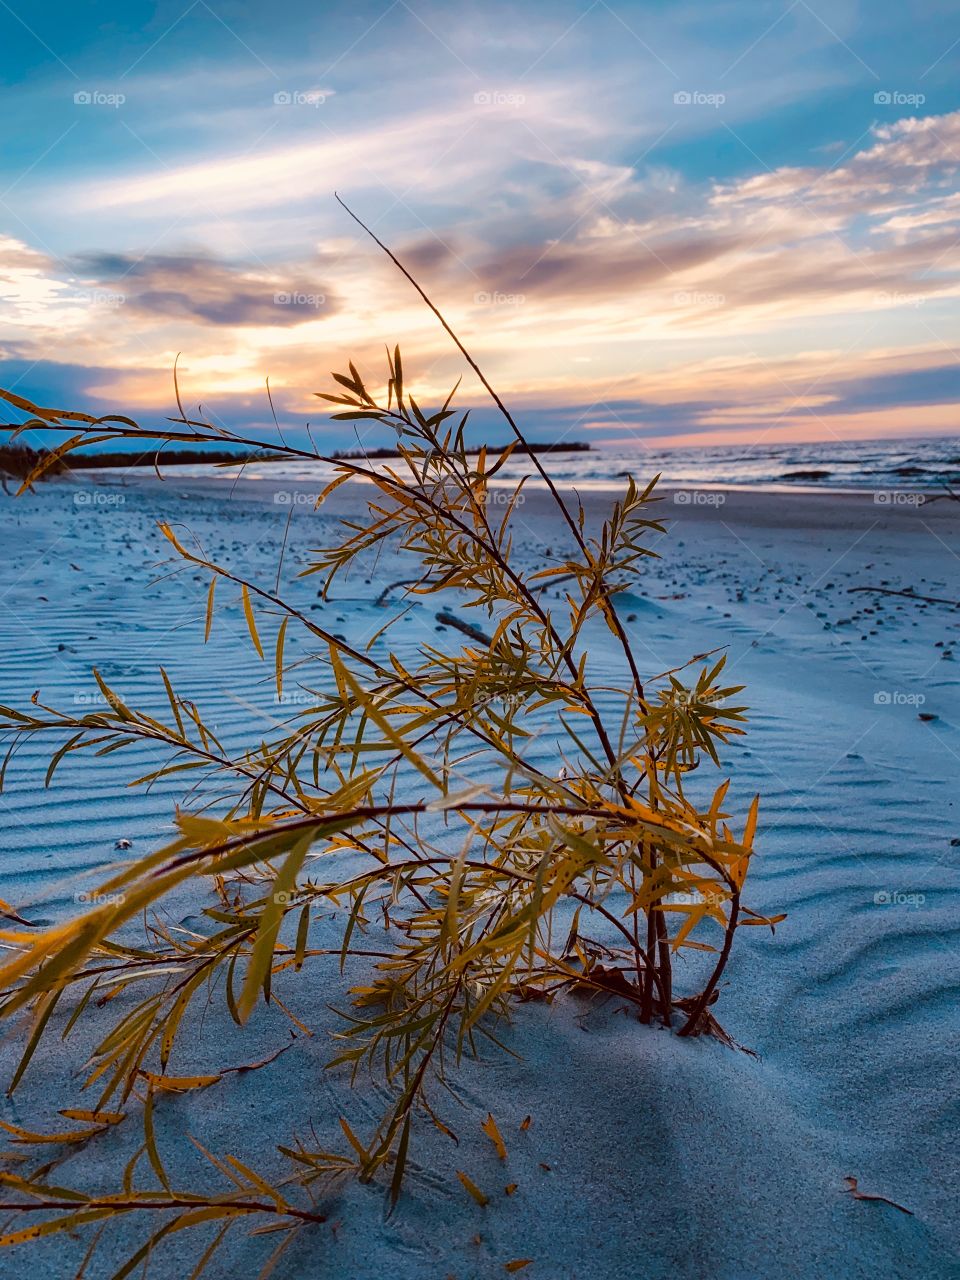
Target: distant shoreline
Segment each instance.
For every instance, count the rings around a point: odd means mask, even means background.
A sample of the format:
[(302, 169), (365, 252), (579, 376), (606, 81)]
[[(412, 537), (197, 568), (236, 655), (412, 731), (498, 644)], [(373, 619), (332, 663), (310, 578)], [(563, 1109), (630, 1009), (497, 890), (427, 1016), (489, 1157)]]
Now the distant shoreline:
[[(503, 453), (513, 443), (513, 453), (521, 455), (528, 455), (563, 453), (590, 453), (593, 447), (587, 442), (529, 442), (525, 444), (509, 442), (492, 445), (468, 446), (464, 449), (467, 455), (478, 455), (483, 451), (492, 456)], [(384, 448), (368, 450), (336, 451), (330, 456), (337, 460), (357, 461), (365, 459), (384, 459), (398, 456), (396, 448)]]
[[(269, 452), (255, 451), (184, 449), (166, 450), (150, 448), (142, 450), (142, 457), (150, 460), (141, 465), (150, 465), (157, 453), (163, 466), (194, 465), (268, 464), (276, 459)], [(79, 470), (98, 470), (114, 468), (130, 468), (138, 454), (136, 450), (113, 450), (91, 453), (71, 453), (68, 461), (55, 461), (44, 475), (59, 475)], [(50, 458), (55, 451), (0, 443), (0, 475), (23, 479), (45, 460)], [(516, 443), (513, 452), (519, 455), (570, 453), (589, 453), (592, 447), (587, 442)], [(330, 459), (348, 461), (379, 460), (398, 457), (396, 447), (349, 451), (339, 450), (329, 455)], [(510, 446), (502, 444), (471, 446), (466, 449), (468, 455), (479, 455), (482, 451), (495, 458)]]

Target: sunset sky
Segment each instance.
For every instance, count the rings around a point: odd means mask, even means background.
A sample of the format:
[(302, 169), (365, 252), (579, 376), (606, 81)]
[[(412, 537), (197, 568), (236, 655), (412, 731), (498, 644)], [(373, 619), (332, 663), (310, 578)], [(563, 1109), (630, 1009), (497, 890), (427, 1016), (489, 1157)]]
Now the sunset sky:
[[(179, 351), (183, 398), (229, 422), (267, 427), (266, 376), (286, 423), (324, 422), (318, 392), (351, 355), (373, 384), (382, 379), (384, 343), (399, 342), (421, 400), (443, 396), (462, 369), (455, 350), (405, 282), (334, 201), (335, 189), (404, 258), (537, 438), (696, 443), (847, 439), (960, 432), (960, 10), (953, 0), (892, 4), (773, 2), (479, 4), (242, 2), (34, 4), (0, 0), (4, 141), (0, 166), (0, 384), (40, 402), (156, 420), (172, 410), (172, 365)], [(351, 431), (324, 427), (323, 443), (348, 445)], [(463, 405), (483, 403), (475, 383), (464, 379)]]

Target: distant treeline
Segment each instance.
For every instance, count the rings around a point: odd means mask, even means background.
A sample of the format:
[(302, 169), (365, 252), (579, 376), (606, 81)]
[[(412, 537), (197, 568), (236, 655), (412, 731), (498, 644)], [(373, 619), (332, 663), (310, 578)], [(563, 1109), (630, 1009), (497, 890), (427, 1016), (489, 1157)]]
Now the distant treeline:
[[(135, 465), (152, 465), (157, 449), (149, 449), (140, 454), (130, 451), (108, 451), (86, 454), (72, 453), (67, 460), (56, 460), (44, 475), (49, 476), (85, 469), (128, 467)], [(47, 450), (37, 450), (22, 444), (0, 443), (0, 477), (11, 477), (22, 481), (51, 453)], [(256, 460), (260, 455), (253, 452), (239, 452), (226, 450), (177, 449), (161, 451), (159, 460), (163, 466), (202, 463), (240, 462)]]
[[(157, 450), (149, 449), (138, 455), (132, 451), (111, 451), (84, 453), (71, 453), (68, 460), (56, 460), (44, 474), (50, 476), (86, 469), (129, 467), (133, 465), (152, 465)], [(159, 454), (159, 463), (162, 467), (192, 464), (240, 463), (271, 460), (270, 453), (196, 449), (166, 449)], [(37, 450), (22, 444), (0, 443), (0, 480), (11, 478), (22, 481), (51, 453), (47, 450)], [(524, 446), (518, 445), (515, 452), (519, 454), (582, 453), (590, 451), (591, 446), (583, 442), (565, 443), (534, 443)], [(379, 459), (396, 457), (396, 449), (379, 448), (365, 451), (338, 451), (331, 456), (345, 460)], [(505, 449), (506, 445), (485, 446), (489, 454), (496, 455)], [(470, 454), (479, 454), (481, 446), (467, 449)]]
[[(561, 453), (585, 453), (591, 450), (590, 444), (583, 442), (546, 442), (542, 443), (534, 442), (524, 445), (516, 445), (515, 453), (522, 455)], [(339, 459), (352, 460), (390, 458), (398, 456), (396, 448), (379, 448), (359, 451), (337, 451), (332, 456)], [(507, 444), (466, 447), (465, 453), (478, 455), (484, 447), (491, 456), (501, 453), (507, 448)]]

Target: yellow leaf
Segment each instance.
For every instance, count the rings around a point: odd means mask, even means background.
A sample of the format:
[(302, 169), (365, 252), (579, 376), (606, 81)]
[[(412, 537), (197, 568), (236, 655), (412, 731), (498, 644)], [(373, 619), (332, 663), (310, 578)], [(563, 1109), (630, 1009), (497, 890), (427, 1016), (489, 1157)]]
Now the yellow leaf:
[(788, 917), (786, 913), (781, 913), (769, 917), (759, 916), (738, 919), (738, 927), (743, 926), (768, 926), (772, 929), (775, 924), (781, 922)]
[(215, 589), (217, 580), (216, 576), (212, 576), (208, 592), (206, 612), (204, 643), (208, 641), (210, 636), (212, 627)]
[(492, 1114), (488, 1114), (486, 1122), (481, 1126), (482, 1130), (490, 1139), (494, 1145), (498, 1155), (501, 1160), (505, 1160), (507, 1156), (507, 1150), (501, 1134)]
[(489, 1203), (489, 1199), (464, 1172), (457, 1170), (457, 1176), (461, 1183), (474, 1200), (481, 1206), (485, 1206)]
[(23, 1229), (0, 1236), (0, 1248), (14, 1245), (64, 1231), (104, 1217), (108, 1217), (116, 1211), (109, 1207), (83, 1208), (77, 1212), (50, 1219), (41, 1223), (36, 1223)]
[(124, 1113), (119, 1112), (101, 1111), (69, 1108), (60, 1110), (58, 1113), (69, 1119), (87, 1122), (98, 1125), (104, 1124), (109, 1125), (115, 1125), (121, 1123), (125, 1118)]
[(278, 702), (282, 704), (283, 676), (283, 659), (285, 635), (289, 617), (284, 617), (278, 630), (276, 643), (275, 672), (277, 695)]
[(75, 1130), (49, 1134), (39, 1134), (1, 1120), (0, 1127), (13, 1135), (13, 1141), (19, 1145), (52, 1144), (71, 1144), (86, 1141), (99, 1131), (95, 1128), (91, 1129)]
[(244, 982), (237, 1005), (241, 1020), (246, 1021), (255, 1006), (261, 988), (268, 998), (269, 992), (267, 981), (273, 960), (278, 931), (285, 915), (287, 903), (291, 901), (296, 885), (296, 880), (313, 840), (313, 832), (307, 831), (294, 845), (274, 880), (272, 890), (261, 915)]
[(262, 660), (264, 656), (263, 650), (259, 639), (249, 594), (246, 584), (242, 584), (241, 590), (243, 606), (246, 620), (252, 641), (260, 659)]
[(742, 843), (747, 849), (751, 848), (756, 829), (758, 817), (759, 795), (757, 795), (752, 802), (745, 827), (743, 839)]
[(369, 1154), (360, 1141), (353, 1132), (344, 1117), (340, 1116), (339, 1122), (344, 1133), (350, 1143), (362, 1161), (365, 1162), (369, 1159)]
[(141, 1070), (140, 1074), (154, 1087), (164, 1091), (173, 1092), (184, 1092), (194, 1089), (205, 1088), (220, 1081), (222, 1075), (169, 1076)]

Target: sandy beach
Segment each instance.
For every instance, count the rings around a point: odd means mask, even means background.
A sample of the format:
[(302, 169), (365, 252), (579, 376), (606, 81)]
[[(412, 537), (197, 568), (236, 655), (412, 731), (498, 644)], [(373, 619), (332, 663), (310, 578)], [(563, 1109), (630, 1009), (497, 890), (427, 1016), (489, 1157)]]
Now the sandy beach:
[[(281, 1276), (468, 1280), (501, 1275), (509, 1259), (533, 1259), (523, 1274), (548, 1280), (733, 1280), (740, 1277), (944, 1277), (960, 1275), (957, 991), (960, 978), (960, 608), (850, 589), (864, 586), (960, 599), (960, 504), (899, 495), (696, 490), (666, 491), (655, 513), (670, 524), (642, 578), (643, 591), (618, 605), (648, 675), (721, 645), (750, 710), (749, 731), (722, 758), (740, 814), (759, 791), (760, 824), (749, 898), (756, 910), (789, 913), (777, 931), (742, 930), (722, 998), (724, 1027), (756, 1056), (642, 1027), (614, 1001), (523, 1005), (506, 1037), (517, 1058), (491, 1052), (465, 1067), (455, 1114), (459, 1144), (422, 1129), (402, 1202), (388, 1220), (380, 1189), (349, 1184), (319, 1226), (283, 1257)], [(95, 707), (94, 665), (127, 701), (149, 710), (165, 703), (158, 666), (205, 710), (226, 742), (250, 744), (308, 702), (319, 677), (308, 637), (289, 632), (288, 657), (304, 657), (278, 706), (273, 685), (271, 620), (264, 618), (266, 663), (252, 651), (239, 602), (225, 594), (209, 645), (202, 645), (207, 580), (189, 570), (171, 578), (159, 517), (225, 564), (273, 586), (288, 512), (293, 511), (282, 571), (289, 599), (359, 647), (385, 622), (381, 593), (410, 573), (389, 555), (320, 602), (315, 578), (295, 578), (341, 516), (360, 509), (361, 491), (345, 485), (316, 513), (310, 483), (186, 479), (171, 471), (166, 482), (98, 473), (49, 482), (19, 500), (0, 496), (5, 555), (0, 571), (0, 702), (23, 707), (36, 689), (48, 705)], [(38, 924), (78, 910), (105, 865), (151, 851), (169, 838), (172, 809), (187, 783), (131, 793), (125, 785), (157, 763), (141, 746), (99, 761), (87, 755), (65, 763), (54, 790), (43, 790), (48, 751), (29, 741), (11, 763), (3, 796), (0, 897)], [(363, 1130), (381, 1105), (371, 1084), (326, 1071), (334, 1013), (362, 972), (315, 959), (291, 992), (292, 1009), (308, 1028), (274, 1064), (167, 1103), (156, 1118), (164, 1157), (179, 1181), (207, 1176), (185, 1134), (244, 1160), (311, 1132), (336, 1148), (341, 1113)], [(290, 1041), (290, 1023), (265, 1009), (239, 1032), (215, 992), (178, 1069), (258, 1061)], [(83, 1055), (48, 1036), (1, 1119), (43, 1129)], [(450, 592), (414, 605), (372, 652), (410, 654), (422, 643), (455, 646), (461, 638), (435, 618), (441, 606), (483, 626)], [(529, 489), (515, 517), (516, 557), (529, 573), (563, 550), (565, 537), (545, 494)], [(62, 1163), (56, 1178), (108, 1189), (138, 1139), (132, 1122)], [(0, 1276), (73, 1274), (86, 1245), (66, 1238), (0, 1254)], [(270, 1245), (238, 1235), (208, 1275), (255, 1274)], [(160, 1275), (189, 1274), (192, 1245), (167, 1243)], [(178, 897), (167, 905), (167, 924), (191, 927), (199, 903)], [(509, 1149), (505, 1168), (479, 1127), (491, 1110)], [(23, 1031), (4, 1027), (3, 1072), (15, 1065)], [(492, 1200), (481, 1210), (456, 1182), (464, 1169)], [(545, 725), (531, 754), (554, 768), (555, 742)], [(319, 922), (317, 945), (338, 945), (342, 919)], [(606, 511), (612, 494), (585, 494), (588, 522)], [(907, 1209), (847, 1195), (844, 1178)], [(597, 631), (590, 653), (601, 664), (608, 640)]]

